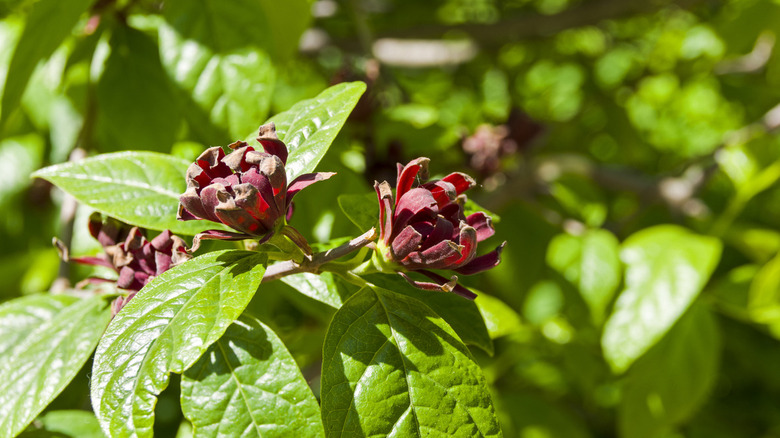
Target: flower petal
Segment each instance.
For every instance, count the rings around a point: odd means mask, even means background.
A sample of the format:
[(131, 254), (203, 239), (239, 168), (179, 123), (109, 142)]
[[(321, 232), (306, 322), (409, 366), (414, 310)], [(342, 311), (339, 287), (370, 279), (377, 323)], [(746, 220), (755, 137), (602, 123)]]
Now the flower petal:
[(504, 242), (492, 251), (484, 255), (478, 257), (458, 268), (454, 270), (464, 275), (471, 275), (488, 270), (498, 265), (501, 262), (500, 255), (507, 242)]
[(202, 240), (219, 240), (234, 241), (250, 239), (253, 237), (245, 233), (239, 233), (220, 230), (207, 230), (194, 236), (192, 246), (189, 251), (191, 253), (197, 251)]
[(393, 240), (391, 246), (392, 252), (395, 259), (399, 260), (403, 259), (412, 252), (418, 249), (419, 246), (422, 241), (423, 236), (411, 225), (404, 228)]
[(337, 174), (334, 172), (320, 172), (316, 173), (310, 173), (301, 175), (292, 181), (287, 188), (287, 201), (288, 207), (292, 201), (292, 198), (301, 190), (317, 182), (326, 180)]
[(266, 152), (277, 157), (285, 164), (288, 156), (288, 150), (286, 146), (278, 137), (276, 133), (275, 124), (271, 122), (267, 124), (260, 126), (258, 134), (257, 140), (263, 147)]
[(400, 202), (401, 198), (411, 189), (419, 173), (423, 172), (419, 179), (423, 179), (427, 178), (427, 167), (430, 159), (424, 157), (420, 157), (411, 161), (401, 169), (400, 165), (397, 179), (396, 198), (396, 207)]
[[(467, 299), (473, 300), (478, 296), (460, 284), (457, 284), (453, 287), (452, 292)], [(448, 280), (445, 278), (437, 274), (430, 271), (425, 270), (421, 270), (417, 271), (424, 275), (439, 283), (444, 285), (448, 284)]]
[(459, 228), (459, 237), (458, 241), (459, 245), (463, 247), (462, 256), (456, 260), (452, 261), (450, 269), (452, 269), (463, 265), (473, 260), (476, 255), (477, 243), (477, 236), (476, 231), (473, 227), (469, 226), (466, 222), (462, 221)]
[(393, 224), (392, 191), (388, 182), (386, 181), (379, 183), (375, 181), (374, 186), (379, 202), (379, 214), (380, 240), (387, 246), (392, 233)]
[(397, 203), (393, 225), (396, 230), (401, 230), (410, 222), (413, 217), (417, 216), (416, 220), (424, 220), (428, 219), (432, 221), (435, 219), (438, 208), (436, 200), (432, 196), (431, 192), (423, 188), (414, 188), (405, 193)]
[(459, 172), (454, 172), (444, 177), (442, 180), (443, 181), (453, 184), (456, 190), (458, 195), (462, 194), (464, 192), (475, 185), (477, 185), (473, 178), (463, 173)]
[(239, 231), (252, 235), (261, 235), (266, 233), (267, 229), (247, 211), (237, 205), (232, 197), (226, 199), (215, 208), (215, 212), (221, 222)]
[(424, 184), (423, 187), (431, 192), (439, 207), (439, 209), (453, 202), (457, 198), (458, 194), (454, 185), (448, 182), (439, 180), (441, 181), (435, 181)]
[(466, 218), (466, 222), (477, 231), (477, 241), (481, 242), (494, 235), (495, 232), (492, 223), (491, 217), (482, 212), (477, 212), (470, 215)]
[(454, 228), (453, 224), (442, 216), (437, 216), (436, 222), (432, 231), (426, 238), (420, 248), (423, 250), (427, 249), (440, 242), (446, 240), (451, 240), (453, 236)]

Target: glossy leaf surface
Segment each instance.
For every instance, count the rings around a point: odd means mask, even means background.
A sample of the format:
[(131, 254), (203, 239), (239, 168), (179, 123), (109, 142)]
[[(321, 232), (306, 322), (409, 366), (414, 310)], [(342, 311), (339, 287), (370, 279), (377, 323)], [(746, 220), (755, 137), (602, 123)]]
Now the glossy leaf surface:
[(208, 221), (177, 221), (178, 198), (186, 189), (185, 174), (189, 163), (185, 160), (166, 155), (150, 152), (119, 152), (100, 155), (76, 162), (68, 162), (48, 167), (37, 171), (32, 175), (48, 180), (76, 198), (80, 202), (96, 210), (130, 224), (149, 229), (160, 230), (169, 229), (174, 233), (185, 235), (193, 235), (207, 229), (225, 229), (223, 225)]
[(619, 296), (612, 313), (605, 324), (602, 342), (605, 358), (615, 372), (623, 372), (662, 337), (692, 303), (706, 283), (720, 258), (721, 245), (718, 239), (697, 235), (677, 226), (663, 225), (646, 229), (632, 235), (624, 242), (621, 256), (626, 265), (625, 281), (626, 287)]
[[(301, 174), (312, 172), (323, 157), (346, 121), (349, 115), (366, 89), (365, 83), (360, 82), (338, 84), (327, 89), (314, 98), (302, 101), (296, 104), (288, 110), (272, 117), (269, 121), (274, 122), (279, 139), (286, 143), (289, 153), (286, 168), (287, 177), (289, 182)], [(253, 134), (246, 140), (261, 149)]]
[(8, 302), (0, 307), (0, 375), (4, 376), (0, 384), (0, 402), (4, 408), (0, 410), (0, 436), (14, 436), (23, 430), (70, 382), (84, 365), (94, 349), (110, 318), (106, 300), (102, 297), (83, 299), (62, 295), (32, 295)]
[(620, 283), (621, 277), (621, 266), (619, 258), (619, 243), (616, 237), (608, 231), (602, 230), (590, 230), (579, 236), (562, 234), (555, 237), (550, 244), (547, 254), (548, 264), (559, 272), (577, 288), (590, 310), (594, 323), (599, 324), (603, 321), (607, 308)]
[(147, 437), (152, 435), (156, 397), (169, 384), (169, 372), (181, 373), (195, 363), (211, 344), (220, 338), (230, 324), (237, 319), (259, 287), (264, 271), (265, 256), (247, 251), (217, 251), (198, 257), (171, 269), (157, 277), (136, 295), (112, 321), (98, 347), (93, 366), (91, 389), (93, 408), (104, 432), (123, 437)]
[(230, 326), (222, 337), (210, 347), (197, 363), (183, 374), (181, 386), (182, 411), (193, 424), (195, 437), (323, 437), (324, 432), (318, 403), (296, 363), (281, 341), (272, 330), (255, 318), (244, 315)]
[(502, 436), (482, 371), (452, 329), (427, 306), (420, 301), (379, 288), (364, 288), (346, 302), (334, 317), (325, 339), (322, 379), (322, 405), (324, 423), (328, 437), (382, 436), (420, 437), (425, 436)]

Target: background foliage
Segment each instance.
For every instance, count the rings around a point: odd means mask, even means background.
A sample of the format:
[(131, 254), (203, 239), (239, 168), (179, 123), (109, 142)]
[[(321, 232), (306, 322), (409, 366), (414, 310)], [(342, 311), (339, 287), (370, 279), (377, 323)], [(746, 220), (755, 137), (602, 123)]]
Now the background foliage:
[[(393, 177), (396, 163), (428, 155), (435, 173), (458, 168), (478, 177), (482, 188), (471, 196), (500, 217), (497, 241), (508, 240), (502, 265), (472, 283), (489, 335), (453, 325), (483, 368), (506, 437), (780, 437), (780, 374), (777, 369), (780, 329), (780, 140), (773, 134), (780, 124), (780, 50), (775, 43), (780, 27), (780, 3), (768, 0), (442, 0), (431, 2), (392, 0), (239, 0), (4, 0), (0, 2), (0, 124), (0, 301), (30, 295), (14, 306), (39, 305), (49, 316), (35, 314), (11, 327), (0, 327), (0, 375), (10, 382), (17, 371), (7, 364), (36, 351), (36, 329), (72, 338), (74, 350), (58, 352), (60, 360), (79, 362), (93, 347), (107, 316), (89, 303), (61, 295), (45, 299), (33, 293), (59, 290), (91, 273), (85, 268), (61, 264), (50, 238), (58, 235), (79, 255), (100, 250), (83, 226), (90, 212), (30, 173), (42, 167), (121, 149), (170, 153), (182, 160), (149, 154), (141, 166), (176, 183), (175, 173), (210, 145), (225, 145), (254, 131), (261, 122), (338, 82), (364, 80), (368, 89), (318, 169), (339, 171), (338, 180), (316, 186), (297, 196), (294, 225), (314, 243), (361, 233), (340, 209), (361, 225), (374, 219), (360, 216), (371, 182)], [(337, 297), (313, 299), (323, 282), (340, 281), (326, 275), (270, 282), (248, 307), (261, 320), (241, 319), (227, 333), (242, 340), (242, 326), (268, 330), (267, 343), (284, 342), (318, 398), (320, 382), (344, 376), (320, 373), (320, 362), (333, 351), (324, 329), (343, 302)], [(86, 366), (24, 435), (100, 436), (91, 414)], [(154, 428), (159, 436), (188, 435), (182, 412), (198, 410), (198, 403), (179, 405), (178, 384), (170, 384), (157, 403)], [(95, 329), (73, 334), (56, 328), (71, 318), (88, 319)], [(201, 382), (186, 373), (180, 380), (186, 400), (196, 400)], [(321, 119), (294, 120), (278, 115), (277, 124), (294, 132)], [(364, 292), (350, 307), (390, 298), (380, 291)], [(151, 228), (198, 226), (174, 221), (169, 224), (148, 218)], [(272, 359), (288, 367), (292, 358), (280, 354)], [(284, 377), (299, 383), (301, 378), (292, 371)], [(0, 384), (0, 402), (9, 394)], [(47, 364), (33, 363), (43, 375)]]

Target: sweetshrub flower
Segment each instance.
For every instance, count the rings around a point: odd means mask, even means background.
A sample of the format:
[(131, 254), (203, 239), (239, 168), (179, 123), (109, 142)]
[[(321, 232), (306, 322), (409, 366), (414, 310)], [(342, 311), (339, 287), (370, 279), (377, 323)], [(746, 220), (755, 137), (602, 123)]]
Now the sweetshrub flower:
[[(427, 177), (428, 158), (417, 158), (404, 166), (398, 164), (395, 202), (389, 182), (374, 183), (380, 206), (380, 235), (377, 247), (381, 258), (380, 263), (398, 272), (411, 283), (419, 288), (452, 291), (471, 300), (477, 295), (457, 283), (457, 275), (449, 280), (429, 270), (449, 269), (464, 275), (470, 275), (487, 270), (499, 264), (501, 251), (506, 242), (485, 255), (477, 256), (477, 244), (494, 234), (491, 218), (483, 212), (477, 212), (465, 217), (463, 205), (466, 199), (464, 192), (475, 185), (474, 179), (462, 173), (452, 173), (440, 180), (431, 181), (414, 187), (417, 179), (424, 181)], [(400, 270), (416, 271), (432, 279), (434, 283), (413, 281)]]
[[(64, 246), (60, 241), (54, 241), (63, 257), (67, 260), (84, 264), (107, 267), (118, 272), (117, 287), (131, 292), (127, 295), (116, 299), (112, 304), (112, 311), (114, 315), (128, 302), (134, 297), (137, 292), (154, 278), (174, 266), (190, 259), (184, 241), (166, 229), (150, 241), (145, 237), (145, 231), (137, 227), (132, 227), (111, 218), (102, 221), (99, 213), (90, 216), (89, 225), (90, 234), (103, 246), (104, 253), (94, 257), (81, 257), (69, 258)], [(89, 278), (89, 282), (113, 282), (113, 280), (98, 278)]]
[(187, 186), (185, 193), (181, 195), (178, 216), (179, 220), (208, 220), (224, 224), (238, 232), (210, 230), (198, 235), (193, 242), (193, 251), (198, 248), (200, 239), (240, 240), (260, 237), (260, 243), (267, 242), (292, 214), (292, 198), (302, 189), (316, 182), (330, 178), (335, 173), (312, 173), (299, 176), (288, 185), (285, 168), (288, 152), (286, 145), (277, 137), (274, 123), (260, 126), (258, 140), (265, 152), (259, 152), (245, 142), (238, 141), (228, 145), (233, 151), (226, 155), (221, 147), (212, 147), (203, 152), (188, 169), (186, 174)]

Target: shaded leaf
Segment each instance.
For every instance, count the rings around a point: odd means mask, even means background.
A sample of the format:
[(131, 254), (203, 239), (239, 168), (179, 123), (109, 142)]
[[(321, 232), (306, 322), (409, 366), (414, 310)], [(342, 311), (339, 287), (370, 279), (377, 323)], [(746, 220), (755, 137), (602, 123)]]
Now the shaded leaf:
[(80, 410), (59, 410), (49, 412), (36, 420), (42, 425), (40, 429), (23, 433), (19, 438), (41, 438), (45, 437), (50, 438), (60, 437), (77, 438), (104, 438), (105, 436), (101, 430), (96, 418), (91, 412)]
[(340, 207), (343, 212), (351, 222), (355, 224), (360, 230), (366, 230), (377, 225), (378, 219), (378, 201), (375, 193), (369, 193), (360, 195), (354, 194), (347, 194), (338, 196), (337, 200)]
[(169, 151), (175, 139), (181, 121), (180, 112), (174, 98), (173, 91), (160, 62), (157, 46), (151, 38), (142, 32), (126, 26), (118, 26), (113, 30), (110, 42), (111, 51), (96, 88), (97, 108), (97, 130), (103, 140), (100, 144), (103, 151), (130, 149), (155, 150), (161, 152)]
[(22, 431), (70, 382), (84, 365), (94, 349), (110, 318), (110, 313), (105, 299), (99, 296), (84, 300), (64, 295), (32, 295), (11, 301), (0, 306), (0, 375), (4, 376), (0, 384), (0, 402), (3, 407), (0, 411), (0, 436), (14, 436)]
[(649, 438), (662, 436), (676, 425), (690, 417), (705, 401), (715, 382), (719, 363), (720, 342), (718, 330), (715, 320), (709, 311), (702, 306), (694, 305), (656, 346), (637, 362), (626, 375), (626, 384), (618, 411), (620, 436), (626, 438)]
[(70, 33), (82, 14), (87, 10), (94, 0), (41, 0), (34, 3), (27, 18), (25, 27), (19, 40), (11, 60), (2, 97), (2, 122), (6, 121), (12, 109), (18, 106), (27, 84), (35, 68), (41, 60), (47, 59)]
[(322, 379), (322, 399), (323, 419), (328, 436), (401, 436), (408, 437), (431, 436), (502, 436), (483, 374), (453, 330), (428, 307), (420, 301), (379, 288), (364, 288), (346, 302), (334, 317), (325, 339)]
[(371, 274), (363, 277), (368, 283), (411, 297), (424, 303), (428, 306), (450, 325), (464, 343), (476, 346), (491, 355), (494, 353), (493, 344), (484, 320), (476, 303), (479, 297), (472, 301), (454, 294), (436, 291), (421, 290), (411, 286), (408, 282), (398, 275), (378, 274)]
[[(312, 172), (325, 154), (366, 88), (365, 82), (352, 82), (338, 84), (327, 89), (314, 98), (302, 101), (298, 103), (288, 110), (272, 117), (269, 121), (275, 123), (278, 138), (286, 143), (289, 153), (286, 167), (287, 179), (291, 181), (302, 174)], [(256, 134), (252, 134), (247, 140), (251, 144), (262, 150), (255, 138)]]
[(720, 241), (714, 238), (696, 235), (683, 228), (669, 225), (661, 225), (642, 230), (629, 237), (623, 244), (621, 257), (627, 266), (625, 276), (626, 288), (620, 293), (612, 313), (605, 324), (602, 342), (605, 358), (615, 372), (624, 371), (662, 337), (692, 303), (708, 280), (720, 258), (721, 248)]
[(577, 287), (585, 302), (590, 310), (592, 319), (597, 326), (603, 321), (607, 308), (621, 281), (621, 267), (619, 257), (619, 242), (613, 234), (604, 230), (589, 230), (579, 237), (567, 234), (560, 234), (551, 241), (547, 253), (547, 263), (559, 272), (568, 280)]
[(522, 322), (520, 316), (508, 305), (499, 299), (475, 290), (478, 295), (477, 299), (474, 300), (482, 316), (490, 337), (494, 339), (514, 333), (522, 329)]
[(213, 342), (220, 338), (230, 324), (237, 319), (259, 287), (264, 271), (265, 256), (252, 252), (228, 250), (208, 253), (166, 271), (144, 287), (111, 322), (97, 349), (93, 365), (91, 391), (93, 408), (104, 432), (112, 436), (145, 437), (152, 435), (156, 397), (169, 384), (169, 372), (181, 373), (194, 364)]
[(186, 189), (185, 174), (190, 162), (167, 155), (150, 152), (133, 152), (129, 151), (101, 155), (74, 162), (69, 162), (47, 167), (36, 171), (32, 176), (46, 179), (73, 196), (80, 202), (98, 211), (133, 225), (155, 230), (170, 229), (174, 234), (193, 235), (207, 229), (227, 229), (220, 224), (208, 221), (177, 221), (178, 198)]
[(214, 343), (198, 362), (183, 375), (181, 385), (182, 411), (193, 424), (195, 437), (263, 437), (286, 436), (313, 437), (324, 436), (319, 406), (295, 361), (276, 334), (257, 319), (245, 315), (231, 325), (220, 339)]

